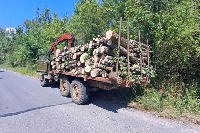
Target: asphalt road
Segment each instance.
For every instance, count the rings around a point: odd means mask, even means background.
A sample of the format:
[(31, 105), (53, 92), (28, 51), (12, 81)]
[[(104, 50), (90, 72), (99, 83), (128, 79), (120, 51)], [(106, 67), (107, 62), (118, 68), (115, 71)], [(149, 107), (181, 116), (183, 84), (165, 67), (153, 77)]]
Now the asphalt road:
[(91, 102), (86, 105), (77, 105), (72, 102), (70, 98), (66, 98), (61, 96), (58, 88), (45, 87), (41, 87), (38, 80), (34, 78), (23, 76), (19, 74), (13, 72), (7, 71), (0, 69), (0, 133), (134, 133), (138, 132), (147, 133), (151, 132), (160, 133), (174, 133), (200, 133), (200, 126), (196, 125), (187, 125), (180, 122), (170, 120), (151, 115), (134, 109), (128, 108), (122, 105), (118, 104), (113, 104), (108, 101), (104, 101), (100, 99), (93, 97)]

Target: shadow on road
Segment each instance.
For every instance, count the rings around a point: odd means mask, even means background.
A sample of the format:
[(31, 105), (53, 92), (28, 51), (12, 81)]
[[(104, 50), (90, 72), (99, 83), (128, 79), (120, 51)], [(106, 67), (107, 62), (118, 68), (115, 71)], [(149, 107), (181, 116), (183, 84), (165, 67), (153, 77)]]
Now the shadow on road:
[(126, 108), (127, 106), (126, 105), (114, 103), (100, 99), (98, 99), (92, 98), (90, 104), (92, 104), (104, 109), (108, 111), (110, 111), (114, 113), (118, 113), (118, 111), (117, 110), (122, 108)]
[(36, 110), (45, 108), (52, 107), (60, 105), (63, 105), (71, 103), (72, 102), (68, 102), (66, 103), (58, 104), (54, 105), (50, 105), (46, 106), (38, 107), (30, 109), (28, 109), (26, 110), (13, 113), (11, 113), (0, 115), (0, 118), (5, 117), (17, 115), (28, 112)]
[(6, 71), (0, 70), (0, 72), (4, 72)]
[(118, 113), (117, 110), (122, 108), (126, 108), (126, 106), (127, 108), (126, 103), (120, 103), (120, 100), (119, 99), (115, 99), (113, 94), (109, 95), (109, 93), (108, 95), (109, 91), (102, 91), (104, 92), (100, 91), (100, 92), (98, 91), (96, 92), (91, 92), (90, 96), (90, 100), (88, 104), (93, 104), (108, 111), (115, 112), (113, 113)]

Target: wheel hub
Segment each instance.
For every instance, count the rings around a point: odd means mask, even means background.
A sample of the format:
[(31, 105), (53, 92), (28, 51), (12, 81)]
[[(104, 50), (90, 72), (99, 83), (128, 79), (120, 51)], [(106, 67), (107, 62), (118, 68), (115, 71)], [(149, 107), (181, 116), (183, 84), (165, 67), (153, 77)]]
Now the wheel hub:
[(73, 88), (73, 97), (75, 100), (79, 100), (80, 96), (80, 90), (78, 86), (79, 85), (74, 85)]
[(62, 91), (66, 91), (66, 82), (67, 81), (63, 80), (62, 80), (61, 84), (62, 82), (62, 88), (61, 86), (62, 90)]

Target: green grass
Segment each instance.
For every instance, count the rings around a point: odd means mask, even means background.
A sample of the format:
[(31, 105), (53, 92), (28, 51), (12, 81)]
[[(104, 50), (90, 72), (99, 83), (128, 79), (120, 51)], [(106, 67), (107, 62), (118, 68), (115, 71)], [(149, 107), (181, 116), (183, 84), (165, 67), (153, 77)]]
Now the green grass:
[(37, 73), (35, 68), (21, 67), (11, 67), (10, 65), (2, 64), (1, 63), (0, 68), (2, 68), (3, 69), (12, 71), (17, 72), (23, 75), (30, 76), (34, 77), (39, 78), (39, 74)]
[(180, 80), (179, 81), (167, 80), (162, 82), (155, 88), (156, 85), (154, 85), (148, 88), (148, 87), (144, 89), (144, 91), (143, 95), (136, 97), (136, 99), (132, 99), (137, 103), (141, 105), (142, 105), (143, 109), (147, 110), (148, 111), (153, 112), (163, 117), (171, 118), (176, 119), (180, 119), (180, 120), (184, 118), (184, 121), (189, 121), (198, 124), (200, 124), (200, 95), (199, 93), (200, 87), (197, 83), (195, 84), (186, 84)]

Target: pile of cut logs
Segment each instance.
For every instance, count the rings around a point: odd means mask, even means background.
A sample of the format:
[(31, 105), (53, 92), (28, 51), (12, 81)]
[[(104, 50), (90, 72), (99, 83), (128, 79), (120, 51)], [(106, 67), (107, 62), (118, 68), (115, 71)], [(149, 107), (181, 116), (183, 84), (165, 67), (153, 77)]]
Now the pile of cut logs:
[[(97, 36), (97, 38), (93, 38), (90, 42), (82, 46), (77, 46), (70, 48), (64, 47), (64, 49), (57, 49), (53, 60), (51, 63), (52, 69), (56, 70), (60, 72), (70, 72), (79, 75), (87, 75), (93, 77), (100, 77), (107, 78), (111, 72), (116, 72), (116, 64), (118, 56), (118, 41), (119, 35), (110, 30), (106, 32), (106, 37)], [(142, 71), (149, 69), (149, 46), (134, 40), (130, 40), (129, 51), (129, 63), (130, 67), (129, 68), (130, 74), (128, 74), (127, 69), (128, 64), (127, 55), (127, 45), (128, 41), (124, 38), (121, 38), (121, 43), (119, 49), (119, 74), (122, 78), (126, 78), (131, 75), (136, 77), (140, 77)], [(143, 69), (141, 72), (141, 67)]]

